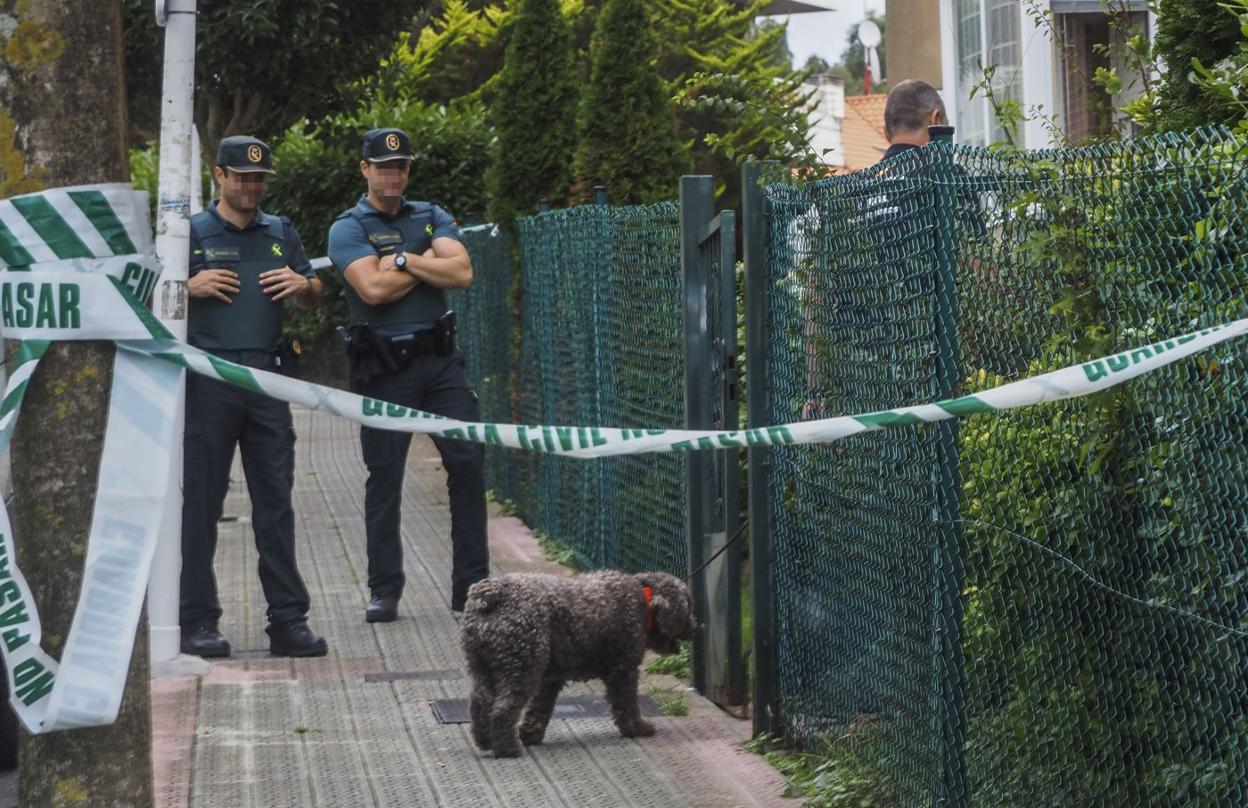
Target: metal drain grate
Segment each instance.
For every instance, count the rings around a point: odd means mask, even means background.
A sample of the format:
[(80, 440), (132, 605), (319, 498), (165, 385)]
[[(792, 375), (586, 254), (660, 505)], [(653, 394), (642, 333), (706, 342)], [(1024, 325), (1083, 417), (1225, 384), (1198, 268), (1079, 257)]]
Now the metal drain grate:
[(397, 671), (366, 673), (363, 682), (370, 683), (415, 680), (422, 681), (441, 681), (463, 679), (463, 673), (458, 670), (432, 670), (428, 671)]
[[(610, 707), (602, 696), (574, 696), (558, 699), (552, 717), (564, 719), (592, 717), (610, 717)], [(434, 717), (440, 724), (459, 724), (470, 723), (468, 699), (443, 699), (430, 702)], [(658, 705), (651, 697), (643, 695), (637, 698), (641, 715), (650, 717), (662, 715)]]

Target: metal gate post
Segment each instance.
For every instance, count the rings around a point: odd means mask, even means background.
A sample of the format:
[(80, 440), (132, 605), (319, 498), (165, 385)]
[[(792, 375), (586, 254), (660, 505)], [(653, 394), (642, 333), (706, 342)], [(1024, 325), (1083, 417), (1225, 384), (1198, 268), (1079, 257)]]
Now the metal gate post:
[[(706, 372), (711, 360), (710, 344), (707, 331), (707, 293), (705, 268), (701, 265), (699, 248), (702, 230), (713, 214), (713, 179), (709, 176), (682, 176), (680, 186), (681, 261), (683, 281), (685, 324), (685, 427), (692, 429), (705, 429), (711, 426), (711, 404), (709, 376)], [(688, 503), (686, 521), (689, 565), (691, 570), (699, 568), (704, 560), (704, 535), (710, 519), (710, 489), (707, 485), (712, 466), (709, 450), (689, 451), (686, 465)], [(700, 692), (706, 692), (706, 650), (704, 637), (696, 637), (691, 646), (692, 685)], [(709, 608), (704, 576), (698, 574), (690, 582), (696, 620), (702, 625), (707, 623)]]
[[(777, 682), (776, 609), (770, 524), (769, 481), (771, 455), (766, 447), (751, 447), (747, 450), (749, 538), (752, 594), (752, 655), (754, 670), (751, 699), (753, 734), (780, 732), (780, 721), (777, 706)], [(745, 276), (747, 427), (754, 428), (768, 425), (767, 312), (769, 274), (767, 244), (767, 223), (760, 178), (767, 165), (749, 161), (742, 168), (742, 218)]]

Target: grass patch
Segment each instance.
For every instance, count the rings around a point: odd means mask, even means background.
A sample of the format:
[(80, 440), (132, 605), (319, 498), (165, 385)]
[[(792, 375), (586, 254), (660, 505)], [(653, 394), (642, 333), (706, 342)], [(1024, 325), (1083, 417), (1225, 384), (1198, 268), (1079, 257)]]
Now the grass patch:
[(690, 711), (682, 693), (670, 688), (662, 688), (656, 687), (648, 689), (647, 694), (655, 701), (664, 716), (686, 716)]
[(518, 506), (512, 501), (508, 499), (500, 497), (497, 492), (491, 489), (487, 491), (487, 500), (496, 504), (501, 515), (511, 517), (517, 516), (518, 511)]
[(817, 752), (805, 752), (786, 748), (780, 739), (765, 733), (745, 745), (746, 750), (760, 754), (785, 777), (785, 797), (805, 797), (804, 808), (895, 808), (900, 804), (895, 788), (884, 769), (882, 738), (878, 729), (869, 720), (854, 723), (835, 739), (821, 738)]
[(560, 544), (552, 536), (540, 531), (533, 531), (533, 535), (548, 560), (566, 567), (576, 569), (580, 568), (577, 555), (575, 551)]
[(680, 643), (680, 650), (674, 654), (657, 656), (645, 665), (645, 671), (649, 673), (669, 675), (686, 680), (691, 679), (690, 658), (691, 645), (687, 640)]

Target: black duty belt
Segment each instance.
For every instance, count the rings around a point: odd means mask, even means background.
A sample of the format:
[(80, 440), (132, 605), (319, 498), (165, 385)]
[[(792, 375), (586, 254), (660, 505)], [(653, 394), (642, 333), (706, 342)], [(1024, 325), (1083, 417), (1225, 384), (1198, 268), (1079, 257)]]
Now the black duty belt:
[(405, 335), (382, 337), (388, 340), (391, 351), (394, 357), (401, 365), (412, 359), (437, 352), (439, 335), (435, 328)]
[(209, 353), (222, 359), (251, 368), (262, 369), (269, 369), (277, 367), (277, 352), (273, 350), (242, 350), (220, 349), (204, 349)]

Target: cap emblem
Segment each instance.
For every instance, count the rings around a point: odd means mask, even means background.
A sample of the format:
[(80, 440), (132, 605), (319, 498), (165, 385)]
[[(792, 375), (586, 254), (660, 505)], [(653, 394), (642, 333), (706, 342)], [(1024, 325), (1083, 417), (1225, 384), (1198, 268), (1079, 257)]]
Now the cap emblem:
[(391, 151), (398, 151), (400, 147), (400, 141), (398, 135), (394, 133), (389, 133), (385, 139), (385, 146)]
[(247, 155), (248, 159), (253, 163), (260, 163), (264, 154), (258, 145), (252, 145), (248, 148)]

